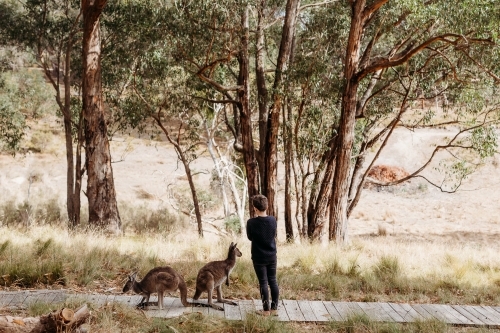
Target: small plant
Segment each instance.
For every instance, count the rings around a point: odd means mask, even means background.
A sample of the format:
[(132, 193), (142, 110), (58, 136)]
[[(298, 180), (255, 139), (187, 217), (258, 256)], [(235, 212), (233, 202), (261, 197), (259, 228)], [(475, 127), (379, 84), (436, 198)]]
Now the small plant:
[(224, 225), (226, 230), (235, 234), (241, 234), (241, 224), (239, 219), (238, 216), (234, 215), (230, 216), (225, 218)]
[(397, 257), (389, 256), (382, 256), (379, 261), (377, 265), (373, 268), (374, 273), (379, 279), (383, 280), (387, 280), (394, 281), (398, 277), (401, 272), (401, 268)]

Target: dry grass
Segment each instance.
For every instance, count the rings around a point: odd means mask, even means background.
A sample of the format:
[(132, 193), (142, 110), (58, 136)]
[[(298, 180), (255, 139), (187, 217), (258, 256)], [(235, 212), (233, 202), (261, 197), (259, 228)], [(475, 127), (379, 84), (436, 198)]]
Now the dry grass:
[[(279, 244), (279, 259), (278, 276), (282, 298), (303, 299), (451, 303), (478, 304), (498, 304), (500, 300), (500, 260), (497, 247), (486, 244), (470, 246), (463, 244), (435, 241), (411, 241), (388, 236), (353, 239), (350, 245), (342, 248), (331, 244)], [(229, 298), (258, 298), (257, 282), (250, 258), (250, 243), (244, 239), (198, 239), (195, 233), (187, 233), (185, 229), (172, 231), (168, 234), (128, 235), (115, 238), (92, 232), (71, 232), (63, 228), (35, 225), (28, 228), (1, 227), (0, 236), (0, 270), (3, 276), (2, 284), (5, 289), (15, 289), (21, 287), (56, 287), (61, 284), (70, 289), (101, 291), (110, 288), (121, 289), (126, 274), (137, 269), (141, 277), (154, 266), (171, 265), (184, 275), (189, 288), (189, 295), (193, 293), (197, 271), (206, 261), (224, 259), (230, 241), (237, 241), (243, 254), (231, 276), (232, 285), (224, 290)], [(234, 332), (299, 332), (312, 330), (323, 332), (480, 332), (480, 329), (455, 329), (438, 322), (421, 322), (405, 325), (375, 323), (359, 316), (342, 323), (314, 324), (284, 323), (252, 316), (241, 322), (234, 322), (193, 314), (169, 320), (145, 318), (141, 312), (117, 304), (104, 306), (94, 311), (89, 325), (92, 332), (192, 332), (201, 331)], [(51, 306), (38, 304), (29, 309), (31, 316), (51, 311)], [(79, 306), (73, 299), (73, 308)]]
[[(282, 297), (292, 299), (415, 302), (479, 304), (500, 304), (500, 260), (497, 247), (486, 244), (482, 245), (433, 241), (410, 241), (388, 235), (384, 237), (355, 238), (350, 245), (343, 248), (330, 244), (279, 244), (278, 276)], [(3, 276), (0, 281), (4, 288), (47, 286), (60, 284), (70, 288), (100, 291), (109, 288), (121, 288), (127, 273), (137, 269), (141, 277), (151, 268), (161, 265), (171, 265), (184, 276), (192, 294), (197, 272), (207, 261), (225, 259), (229, 242), (237, 241), (243, 254), (231, 276), (232, 284), (225, 292), (231, 298), (259, 298), (257, 284), (250, 257), (250, 242), (245, 239), (198, 239), (195, 232), (189, 233), (184, 229), (174, 229), (167, 233), (131, 235), (114, 238), (91, 232), (71, 232), (63, 228), (46, 226), (33, 226), (29, 228), (17, 228), (3, 227), (0, 236), (0, 270)]]

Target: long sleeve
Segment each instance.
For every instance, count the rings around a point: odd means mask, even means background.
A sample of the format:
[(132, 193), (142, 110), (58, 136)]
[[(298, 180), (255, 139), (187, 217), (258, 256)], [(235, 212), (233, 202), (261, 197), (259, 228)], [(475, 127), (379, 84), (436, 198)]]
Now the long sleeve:
[(246, 228), (247, 238), (251, 241), (252, 241), (251, 228), (250, 224), (249, 222), (251, 221), (247, 221)]

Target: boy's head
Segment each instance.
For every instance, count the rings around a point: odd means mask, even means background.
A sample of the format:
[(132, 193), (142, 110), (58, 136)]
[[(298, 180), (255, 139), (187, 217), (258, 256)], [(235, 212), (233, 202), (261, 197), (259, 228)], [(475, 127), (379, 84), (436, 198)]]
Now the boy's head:
[(252, 197), (252, 204), (257, 210), (262, 211), (262, 212), (267, 210), (268, 206), (268, 200), (266, 196), (259, 194)]

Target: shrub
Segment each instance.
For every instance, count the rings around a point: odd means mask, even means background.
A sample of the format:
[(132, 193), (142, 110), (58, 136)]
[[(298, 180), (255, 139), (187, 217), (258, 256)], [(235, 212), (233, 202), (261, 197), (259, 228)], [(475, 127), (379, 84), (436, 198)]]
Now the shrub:
[(238, 216), (234, 215), (227, 217), (226, 218), (224, 222), (225, 229), (230, 232), (237, 234), (240, 234), (241, 232), (241, 224)]

